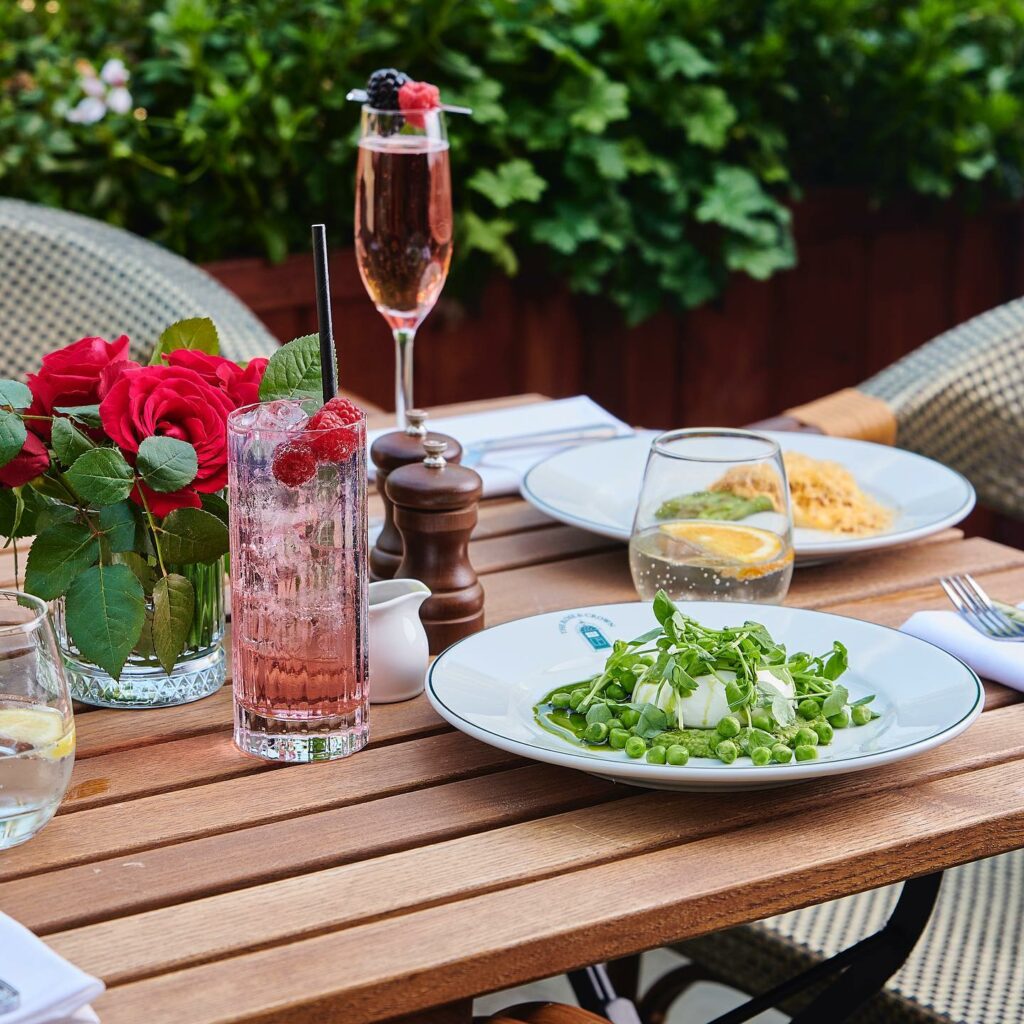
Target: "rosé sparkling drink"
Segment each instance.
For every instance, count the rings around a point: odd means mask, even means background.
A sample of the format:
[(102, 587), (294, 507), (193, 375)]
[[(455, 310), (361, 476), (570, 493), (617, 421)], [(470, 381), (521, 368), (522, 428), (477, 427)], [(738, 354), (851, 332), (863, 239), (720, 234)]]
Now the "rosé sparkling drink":
[(245, 407), (231, 414), (228, 423), (231, 550), (232, 652), (236, 743), (243, 751), (271, 760), (302, 762), (340, 758), (361, 749), (368, 740), (367, 594), (365, 424), (363, 418), (348, 426), (314, 430), (307, 422), (317, 403), (288, 400)]

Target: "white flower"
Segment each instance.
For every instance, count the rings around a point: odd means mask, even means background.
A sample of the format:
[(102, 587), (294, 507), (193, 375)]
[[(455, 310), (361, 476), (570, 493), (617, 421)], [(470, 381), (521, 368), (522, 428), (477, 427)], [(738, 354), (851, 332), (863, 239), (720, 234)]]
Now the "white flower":
[(80, 80), (80, 85), (84, 93), (88, 96), (102, 99), (105, 96), (107, 89), (106, 85), (98, 78), (94, 75), (84, 75)]
[(122, 60), (115, 58), (106, 60), (100, 72), (100, 78), (106, 83), (113, 88), (125, 86), (130, 78), (130, 74)]
[(106, 105), (109, 110), (117, 114), (126, 114), (132, 109), (132, 97), (129, 91), (122, 86), (111, 88), (106, 97)]
[(107, 106), (102, 99), (94, 96), (86, 96), (75, 107), (66, 114), (67, 121), (80, 124), (92, 124), (101, 120), (106, 112)]

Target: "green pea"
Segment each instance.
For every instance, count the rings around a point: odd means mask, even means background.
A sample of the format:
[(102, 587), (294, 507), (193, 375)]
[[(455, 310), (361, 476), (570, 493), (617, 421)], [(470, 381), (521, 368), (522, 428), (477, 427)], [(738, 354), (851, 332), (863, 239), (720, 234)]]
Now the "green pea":
[(724, 763), (729, 764), (735, 761), (739, 754), (739, 750), (736, 744), (729, 739), (719, 742), (716, 748), (716, 756)]
[(551, 705), (556, 708), (566, 708), (570, 706), (571, 696), (570, 692), (560, 691), (551, 696), (550, 701)]
[(623, 700), (626, 696), (626, 692), (623, 687), (616, 683), (611, 683), (605, 688), (604, 695), (609, 699), (617, 701)]
[(588, 693), (588, 689), (580, 688), (571, 692), (568, 706), (573, 710), (577, 709), (586, 697)]
[(818, 721), (812, 724), (812, 728), (816, 733), (821, 744), (829, 744), (832, 740), (834, 734), (833, 727), (826, 721)]
[(851, 717), (849, 712), (845, 708), (840, 712), (828, 717), (828, 722), (833, 728), (840, 729), (849, 727), (851, 722)]
[(851, 708), (851, 715), (852, 721), (855, 726), (860, 726), (868, 724), (873, 718), (872, 711), (865, 705), (858, 705)]
[(794, 747), (805, 746), (816, 746), (819, 741), (818, 735), (813, 728), (807, 727), (803, 727), (798, 730), (793, 739), (793, 743)]
[(606, 723), (610, 731), (614, 729), (623, 729), (623, 724), (619, 718), (615, 718), (613, 717)]
[(689, 757), (689, 753), (686, 747), (679, 744), (674, 744), (669, 746), (666, 752), (666, 760), (669, 765), (678, 766), (683, 766), (687, 764)]
[(753, 728), (767, 732), (771, 732), (775, 725), (774, 721), (767, 711), (759, 709), (753, 712), (751, 716), (751, 724)]
[(667, 756), (666, 747), (658, 745), (650, 748), (646, 754), (646, 759), (648, 763), (662, 765), (666, 764)]
[(725, 716), (717, 723), (717, 731), (719, 735), (725, 739), (730, 739), (738, 735), (741, 729), (739, 721), (733, 716)]
[(610, 729), (608, 740), (609, 744), (612, 749), (621, 750), (625, 748), (630, 736), (626, 730), (620, 728)]
[(630, 736), (625, 745), (625, 751), (629, 757), (636, 759), (644, 755), (647, 749), (647, 743), (642, 737), (636, 736)]
[(793, 757), (793, 751), (790, 747), (783, 743), (777, 743), (771, 749), (771, 754), (774, 761), (781, 764), (787, 763), (791, 761)]
[(770, 748), (761, 746), (755, 748), (750, 751), (750, 756), (752, 761), (755, 766), (764, 766), (769, 764), (771, 760), (771, 752)]
[(820, 713), (821, 708), (818, 702), (810, 698), (806, 698), (799, 703), (797, 710), (798, 715), (807, 720), (815, 719)]
[(635, 687), (637, 681), (636, 676), (631, 673), (629, 674), (624, 674), (623, 678), (619, 681), (619, 684), (626, 694), (631, 694)]
[(593, 722), (586, 727), (583, 734), (583, 739), (590, 744), (602, 744), (607, 741), (609, 734), (608, 726), (602, 722)]
[(622, 708), (618, 716), (622, 723), (624, 728), (629, 729), (635, 726), (639, 720), (640, 716), (639, 712), (631, 708)]
[(807, 761), (816, 759), (817, 755), (817, 750), (815, 746), (802, 744), (795, 747), (795, 756), (797, 761)]

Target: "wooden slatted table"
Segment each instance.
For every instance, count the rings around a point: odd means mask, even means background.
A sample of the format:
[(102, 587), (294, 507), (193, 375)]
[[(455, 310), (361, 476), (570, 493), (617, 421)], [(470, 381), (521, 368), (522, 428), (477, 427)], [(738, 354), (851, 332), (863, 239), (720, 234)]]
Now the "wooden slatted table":
[[(452, 731), (422, 699), (372, 709), (372, 745), (349, 761), (311, 766), (272, 766), (242, 756), (230, 744), (230, 690), (183, 708), (144, 712), (93, 710), (80, 715), (78, 757), (68, 798), (55, 821), (30, 843), (0, 855), (0, 908), (40, 934), (60, 953), (106, 981), (109, 990), (95, 1005), (105, 1024), (227, 1024), (231, 1022), (465, 1022), (476, 994), (1024, 846), (1024, 698), (1011, 690), (988, 684), (986, 712), (968, 732), (944, 747), (897, 766), (781, 790), (720, 795), (643, 792), (502, 753)], [(623, 547), (552, 522), (516, 498), (486, 501), (471, 552), (486, 589), (488, 623), (576, 605), (635, 599)], [(788, 602), (895, 626), (916, 609), (947, 607), (936, 580), (943, 574), (970, 570), (993, 595), (1009, 600), (1024, 596), (1024, 553), (951, 530), (914, 546), (797, 572)], [(0, 569), (11, 585), (10, 559)]]

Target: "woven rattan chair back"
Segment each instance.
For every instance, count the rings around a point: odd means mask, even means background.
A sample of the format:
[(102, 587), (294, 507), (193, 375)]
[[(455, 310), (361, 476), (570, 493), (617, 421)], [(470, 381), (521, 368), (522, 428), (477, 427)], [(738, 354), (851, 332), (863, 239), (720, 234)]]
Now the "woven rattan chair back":
[(219, 331), (222, 355), (238, 361), (272, 353), (278, 343), (249, 309), (206, 272), (161, 247), (125, 231), (79, 215), (10, 199), (0, 199), (0, 376), (20, 377), (37, 368), (42, 355), (86, 335), (113, 338), (125, 332), (132, 339), (132, 357), (145, 360), (164, 328), (179, 319), (204, 315), (214, 320)]

